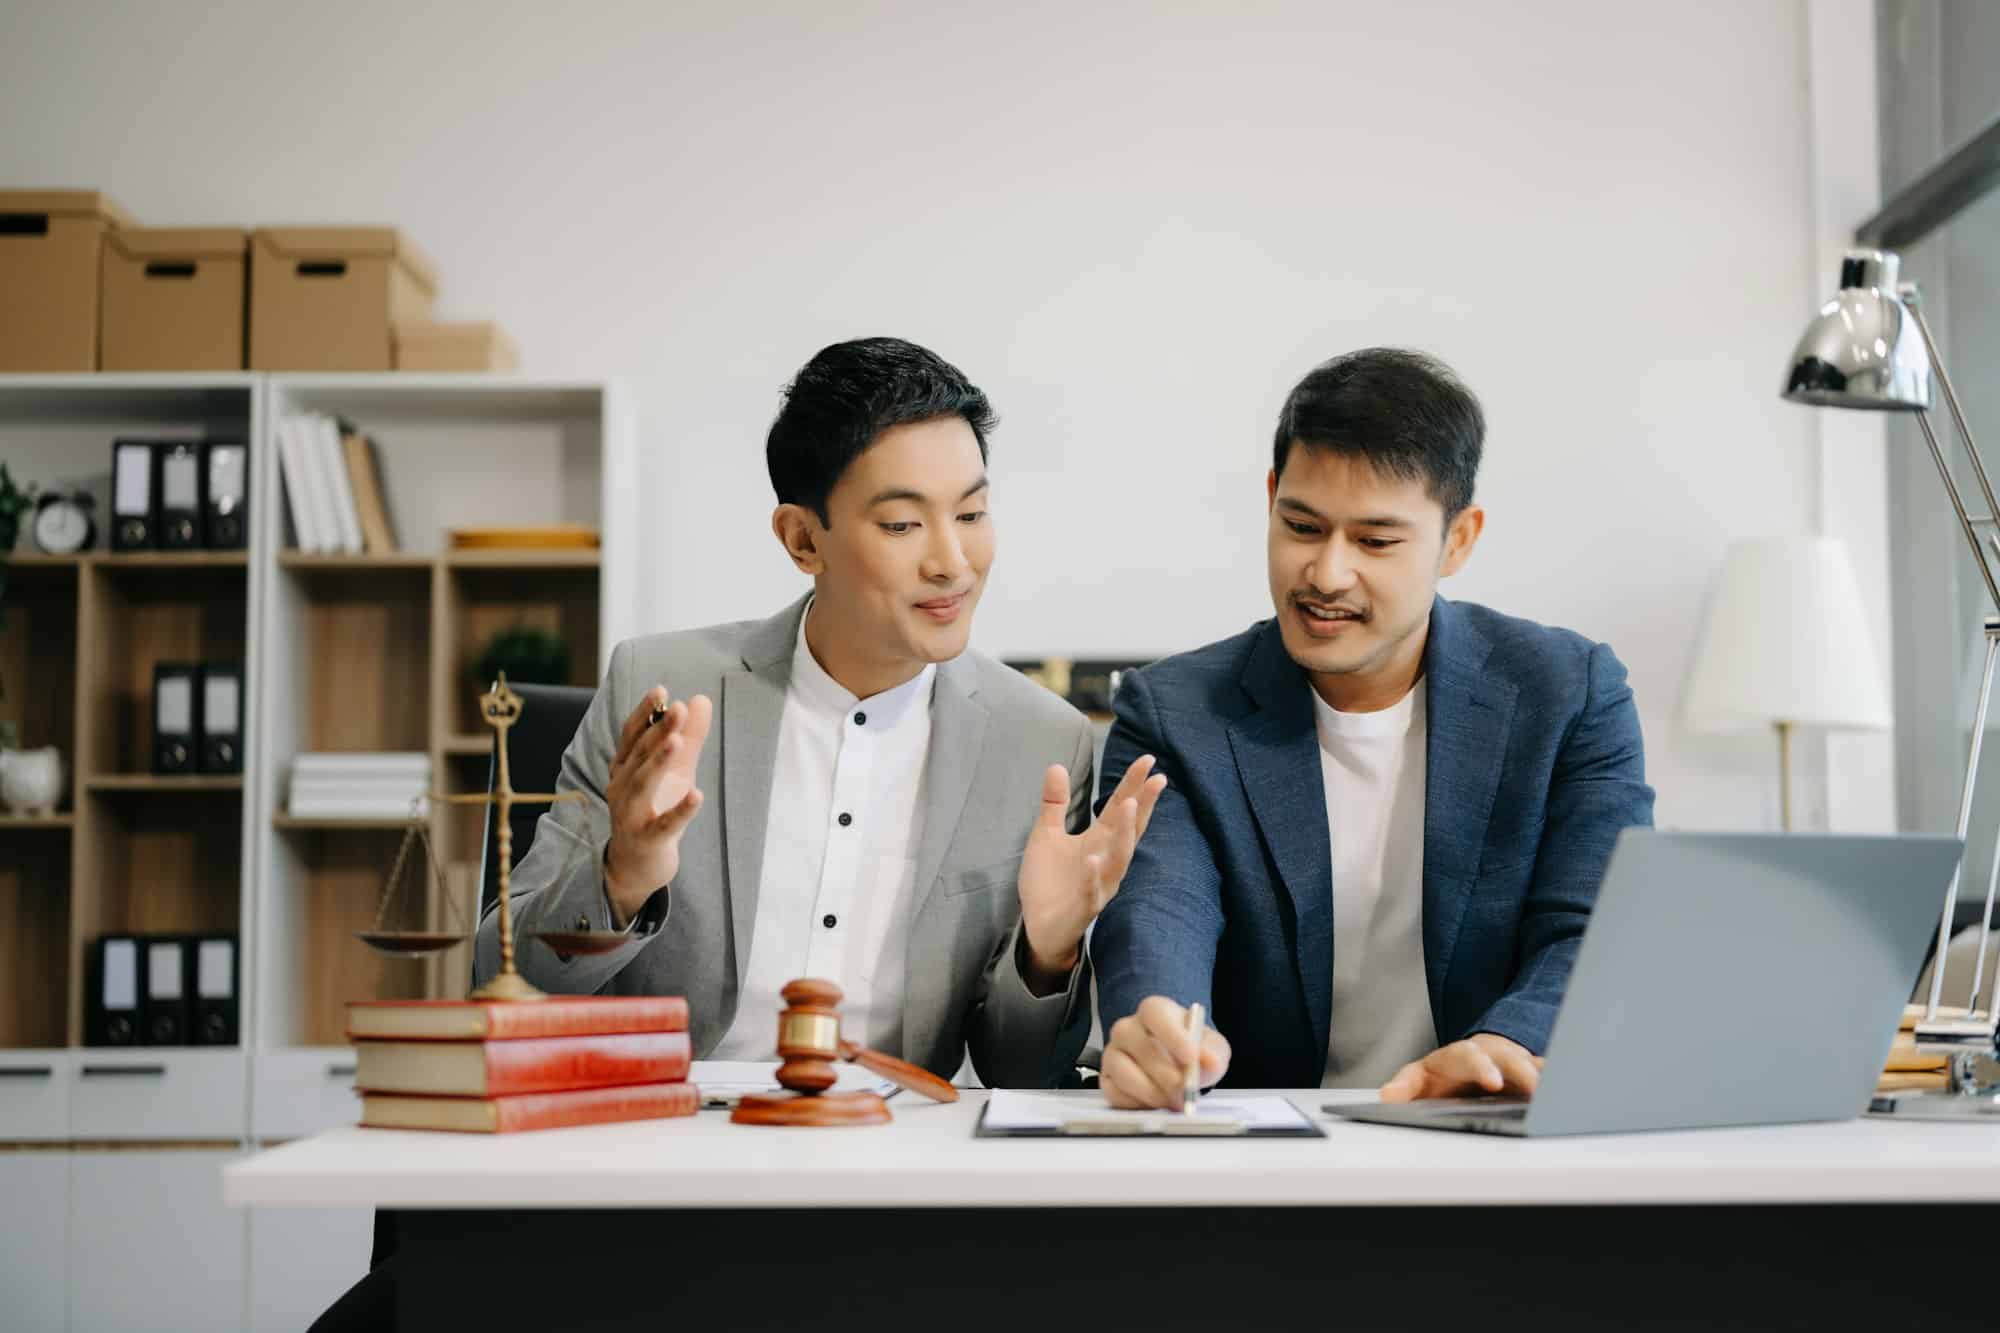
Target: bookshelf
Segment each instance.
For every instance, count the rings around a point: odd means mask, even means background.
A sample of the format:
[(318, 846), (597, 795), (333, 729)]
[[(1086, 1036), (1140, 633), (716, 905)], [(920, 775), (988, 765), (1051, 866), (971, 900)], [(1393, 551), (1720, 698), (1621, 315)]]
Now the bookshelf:
[(47, 1071), (48, 1090), (0, 1106), (0, 1137), (233, 1142), (245, 1128), (246, 1062), (242, 1047), (84, 1049), (86, 959), (98, 935), (129, 932), (240, 932), (251, 915), (245, 777), (164, 777), (151, 774), (151, 667), (162, 659), (242, 661), (246, 691), (254, 688), (256, 551), (109, 553), (101, 545), (110, 523), (108, 488), (112, 439), (232, 437), (249, 442), (254, 469), (262, 424), (260, 383), (250, 375), (0, 375), (0, 453), (18, 482), (83, 488), (95, 496), (99, 547), (74, 555), (43, 555), (27, 537), (9, 558), (0, 668), (7, 692), (0, 714), (17, 720), (25, 748), (55, 744), (63, 753), (66, 787), (53, 816), (0, 815), (0, 1003), (0, 1066)]
[[(302, 752), (420, 751), (430, 756), (433, 791), (484, 791), (491, 737), (476, 717), (472, 668), (493, 632), (523, 624), (556, 632), (570, 651), (569, 683), (595, 684), (607, 650), (601, 550), (451, 550), (449, 528), (570, 523), (605, 529), (612, 460), (623, 447), (624, 415), (613, 385), (477, 376), (273, 375), (267, 381), (269, 421), (305, 410), (350, 420), (372, 438), (400, 550), (393, 554), (323, 554), (297, 551), (280, 477), (268, 470), (253, 479), (262, 549), (270, 551), (258, 647), (265, 673), (248, 754), (259, 775), (253, 812), (256, 900), (253, 986), (251, 1134), (262, 1142), (352, 1121), (351, 1054), (342, 1041), (345, 1002), (358, 998), (457, 997), (469, 984), (470, 949), (460, 946), (426, 961), (382, 957), (354, 938), (373, 924), (388, 869), (412, 821), (399, 818), (352, 820), (292, 816), (286, 811), (291, 763)], [(444, 875), (444, 892), (408, 869), (387, 925), (436, 929), (473, 922), (481, 830), (479, 809), (435, 805), (427, 823)]]
[[(19, 483), (84, 487), (96, 498), (97, 549), (69, 557), (36, 552), (26, 531), (8, 563), (0, 653), (0, 716), (16, 719), (24, 748), (55, 744), (64, 754), (67, 789), (52, 815), (0, 817), (0, 1067), (25, 1076), (0, 1079), (0, 1141), (242, 1144), (291, 1137), (353, 1119), (351, 1057), (340, 1038), (348, 998), (462, 994), (470, 964), (463, 946), (428, 964), (377, 957), (352, 937), (373, 922), (384, 876), (410, 821), (292, 817), (285, 809), (291, 759), (301, 751), (417, 750), (430, 755), (435, 789), (483, 791), (490, 740), (471, 709), (471, 668), (493, 631), (523, 623), (559, 632), (570, 652), (570, 683), (594, 683), (610, 646), (605, 624), (615, 550), (449, 550), (448, 528), (578, 523), (620, 540), (610, 519), (631, 432), (622, 396), (606, 382), (468, 375), (0, 375), (0, 454)], [(238, 1048), (86, 1048), (83, 1039), (87, 958), (98, 935), (137, 931), (238, 933), (242, 1041)], [(245, 551), (111, 553), (104, 548), (112, 439), (229, 437), (248, 444), (252, 519)], [(310, 555), (296, 551), (275, 454), (275, 421), (296, 410), (344, 416), (374, 438), (401, 550), (393, 555)], [(151, 666), (161, 660), (239, 661), (244, 665), (245, 755), (242, 775), (159, 776), (150, 772)], [(471, 922), (481, 833), (479, 811), (438, 808), (430, 823), (451, 898)], [(444, 921), (449, 910), (434, 892), (404, 903), (403, 925)]]

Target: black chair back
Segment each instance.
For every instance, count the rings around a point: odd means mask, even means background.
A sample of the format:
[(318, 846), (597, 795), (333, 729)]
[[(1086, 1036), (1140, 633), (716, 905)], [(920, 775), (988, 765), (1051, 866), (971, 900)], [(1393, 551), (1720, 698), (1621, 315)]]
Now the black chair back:
[[(509, 682), (522, 701), (520, 717), (507, 732), (510, 781), (516, 792), (555, 792), (562, 756), (579, 728), (595, 692), (590, 688)], [(484, 846), (479, 892), (480, 918), (495, 905), (499, 880), (497, 806), (487, 805), (483, 837)], [(525, 857), (532, 843), (538, 821), (549, 805), (537, 804), (516, 805), (511, 812), (510, 872)], [(496, 755), (489, 765), (488, 794), (496, 789), (499, 770)]]

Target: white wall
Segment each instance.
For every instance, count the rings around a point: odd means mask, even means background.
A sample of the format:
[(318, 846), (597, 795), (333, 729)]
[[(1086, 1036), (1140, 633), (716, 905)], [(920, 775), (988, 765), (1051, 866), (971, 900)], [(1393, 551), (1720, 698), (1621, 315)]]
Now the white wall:
[(761, 440), (787, 374), (826, 341), (889, 331), (933, 345), (986, 386), (1004, 417), (993, 460), (1002, 551), (976, 640), (994, 654), (1161, 654), (1234, 632), (1265, 613), (1261, 492), (1269, 429), (1284, 391), (1314, 361), (1365, 343), (1413, 343), (1451, 360), (1487, 402), (1489, 533), (1472, 568), (1446, 590), (1610, 640), (1633, 670), (1665, 823), (1757, 826), (1776, 816), (1768, 748), (1686, 738), (1674, 722), (1699, 614), (1725, 545), (1736, 537), (1811, 529), (1820, 515), (1812, 415), (1776, 398), (1782, 362), (1825, 277), (1815, 267), (1804, 3), (1528, 3), (770, 4), (71, 3), (12, 0), (0, 59), (0, 182), (101, 185), (148, 223), (395, 220), (441, 261), (445, 315), (499, 317), (518, 335), (529, 371), (621, 374), (635, 385), (653, 486), (613, 521), (644, 522), (654, 565), (621, 631), (763, 614), (794, 591), (794, 577), (768, 534)]

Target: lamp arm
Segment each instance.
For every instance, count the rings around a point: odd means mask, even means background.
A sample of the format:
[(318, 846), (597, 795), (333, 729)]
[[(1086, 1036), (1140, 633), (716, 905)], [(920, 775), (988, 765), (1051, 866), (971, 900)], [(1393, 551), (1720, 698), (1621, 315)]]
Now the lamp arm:
[[(1904, 284), (1900, 293), (1922, 337), (1930, 364), (1942, 388), (1953, 422), (1971, 463), (1990, 517), (2000, 522), (2000, 502), (1943, 361), (1923, 310), (1918, 291), (1913, 284)], [(1993, 563), (1980, 539), (1925, 411), (1916, 414), (1945, 486), (1996, 610), (2000, 612), (2000, 580), (1996, 580)]]
[[(1996, 499), (1992, 482), (1913, 285), (1906, 285), (1901, 295), (1916, 324), (1954, 424), (1970, 460), (1990, 517), (2000, 521), (2000, 499)], [(2000, 611), (2000, 588), (1984, 545), (1979, 540), (1926, 412), (1917, 417), (1995, 606)], [(1985, 668), (1960, 813), (1960, 838), (1966, 833), (1971, 795), (1994, 674), (1995, 656), (2000, 644), (1989, 631)], [(1994, 863), (1980, 920), (1980, 932), (1971, 990), (1967, 1002), (1968, 1018), (1975, 1017), (1980, 1007), (1985, 955), (1991, 931), (1996, 888), (2000, 888), (2000, 845), (1996, 845)], [(1925, 1022), (1934, 1022), (1942, 994), (1949, 937), (1955, 912), (1960, 875), (1954, 872), (1942, 916)], [(1988, 1029), (1997, 1027), (1992, 1020), (1989, 1016)], [(1996, 542), (1996, 555), (2000, 555), (2000, 542)]]

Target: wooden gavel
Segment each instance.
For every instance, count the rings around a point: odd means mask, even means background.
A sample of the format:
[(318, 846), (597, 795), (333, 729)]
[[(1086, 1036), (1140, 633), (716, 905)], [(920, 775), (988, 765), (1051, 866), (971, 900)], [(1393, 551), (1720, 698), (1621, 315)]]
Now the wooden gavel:
[(872, 1092), (828, 1093), (837, 1081), (836, 1058), (853, 1062), (902, 1088), (939, 1102), (956, 1102), (959, 1092), (949, 1082), (914, 1064), (841, 1038), (837, 1006), (843, 994), (834, 982), (801, 978), (788, 983), (780, 992), (787, 1005), (779, 1017), (777, 1051), (782, 1061), (776, 1080), (793, 1095), (749, 1094), (740, 1099), (730, 1119), (743, 1124), (818, 1125), (884, 1123), (892, 1119), (882, 1098)]

